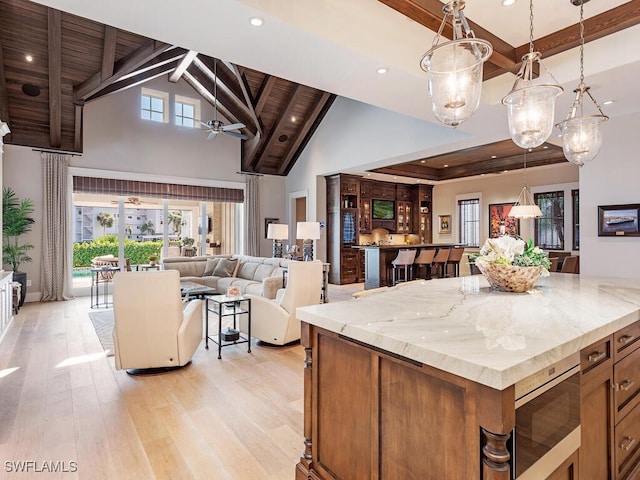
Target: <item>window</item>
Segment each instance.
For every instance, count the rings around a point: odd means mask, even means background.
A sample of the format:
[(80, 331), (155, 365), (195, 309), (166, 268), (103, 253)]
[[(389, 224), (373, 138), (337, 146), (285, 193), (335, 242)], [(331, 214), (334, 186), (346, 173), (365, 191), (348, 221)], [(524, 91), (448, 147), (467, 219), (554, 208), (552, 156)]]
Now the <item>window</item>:
[(579, 190), (572, 190), (572, 216), (573, 220), (572, 224), (573, 228), (573, 250), (579, 250), (580, 239), (579, 238)]
[(480, 221), (479, 217), (480, 211), (480, 202), (478, 198), (473, 199), (458, 200), (458, 214), (459, 222), (460, 242), (471, 247), (479, 247), (480, 237)]
[(168, 101), (168, 93), (142, 88), (141, 105), (141, 119), (167, 123), (168, 119), (168, 114), (166, 106)]
[(200, 101), (196, 99), (175, 95), (175, 124), (178, 126), (184, 126), (193, 128), (198, 126), (200, 115)]
[(540, 207), (542, 214), (541, 218), (536, 219), (535, 224), (535, 244), (541, 248), (553, 250), (564, 250), (564, 191), (553, 192), (537, 193), (534, 195), (536, 204)]

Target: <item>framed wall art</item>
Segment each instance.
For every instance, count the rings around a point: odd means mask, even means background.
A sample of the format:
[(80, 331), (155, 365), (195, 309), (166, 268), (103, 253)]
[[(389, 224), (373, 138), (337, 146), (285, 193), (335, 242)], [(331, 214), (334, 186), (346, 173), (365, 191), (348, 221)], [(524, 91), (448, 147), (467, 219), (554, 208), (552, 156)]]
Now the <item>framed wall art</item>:
[(638, 219), (640, 210), (640, 204), (625, 204), (621, 205), (598, 206), (598, 236), (640, 236), (639, 225)]
[(451, 215), (439, 215), (439, 228), (438, 233), (441, 234), (451, 234)]
[(500, 204), (489, 204), (489, 238), (496, 238), (505, 235), (519, 235), (519, 219), (507, 216), (514, 204), (512, 203), (504, 203)]

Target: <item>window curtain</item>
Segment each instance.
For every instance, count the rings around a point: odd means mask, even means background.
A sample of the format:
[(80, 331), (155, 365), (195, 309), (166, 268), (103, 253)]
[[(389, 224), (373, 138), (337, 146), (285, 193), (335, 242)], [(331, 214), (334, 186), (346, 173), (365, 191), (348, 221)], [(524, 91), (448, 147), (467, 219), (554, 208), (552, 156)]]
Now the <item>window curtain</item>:
[(221, 254), (228, 254), (226, 255), (241, 253), (236, 251), (235, 225), (236, 221), (236, 207), (234, 203), (222, 203), (221, 220), (221, 234), (222, 238), (221, 243)]
[(260, 177), (255, 175), (246, 175), (246, 186), (245, 216), (247, 224), (247, 254), (251, 256), (260, 256), (260, 216), (259, 193), (259, 185)]
[(69, 249), (71, 243), (69, 217), (69, 195), (67, 171), (68, 167), (68, 158), (62, 154), (45, 152), (41, 153), (43, 180), (42, 247), (42, 254), (40, 279), (41, 301), (55, 301), (68, 300), (73, 298), (70, 292), (72, 265), (72, 260)]

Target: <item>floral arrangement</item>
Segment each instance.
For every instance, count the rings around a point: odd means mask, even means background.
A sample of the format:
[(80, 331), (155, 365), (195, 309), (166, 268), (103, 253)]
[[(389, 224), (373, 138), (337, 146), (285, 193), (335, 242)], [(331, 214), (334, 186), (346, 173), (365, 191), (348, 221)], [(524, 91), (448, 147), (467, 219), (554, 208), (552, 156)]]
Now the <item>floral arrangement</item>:
[(471, 256), (472, 260), (478, 265), (494, 263), (524, 267), (537, 266), (542, 266), (544, 270), (543, 275), (548, 275), (548, 270), (551, 265), (548, 254), (538, 247), (533, 245), (533, 240), (531, 239), (527, 242), (519, 238), (508, 236), (500, 236), (502, 237), (487, 239), (479, 253)]
[(521, 292), (532, 291), (534, 283), (539, 276), (549, 276), (550, 261), (546, 252), (533, 245), (533, 241), (526, 242), (522, 239), (507, 236), (487, 240), (478, 254), (470, 256), (492, 287), (502, 291), (511, 292)]

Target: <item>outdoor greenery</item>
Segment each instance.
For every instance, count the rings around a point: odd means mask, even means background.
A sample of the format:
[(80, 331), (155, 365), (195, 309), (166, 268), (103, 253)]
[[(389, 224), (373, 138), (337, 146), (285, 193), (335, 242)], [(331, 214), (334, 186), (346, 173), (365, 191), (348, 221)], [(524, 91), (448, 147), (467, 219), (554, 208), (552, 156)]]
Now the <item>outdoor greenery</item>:
[(141, 225), (140, 226), (140, 232), (143, 234), (154, 235), (155, 231), (153, 221), (149, 220)]
[(168, 215), (168, 221), (177, 236), (180, 237), (182, 232), (182, 227), (184, 223), (182, 211), (171, 211)]
[(34, 205), (32, 200), (27, 198), (20, 200), (12, 189), (5, 187), (3, 191), (3, 264), (10, 264), (14, 272), (17, 272), (21, 263), (33, 260), (27, 252), (35, 247), (29, 243), (19, 244), (19, 238), (20, 236), (30, 231), (35, 221), (30, 215), (34, 213)]
[(111, 213), (107, 212), (102, 212), (98, 214), (96, 218), (99, 225), (103, 227), (103, 234), (106, 234), (106, 229), (109, 228), (113, 227), (114, 223), (114, 217), (111, 216)]
[[(91, 261), (94, 257), (111, 254), (118, 257), (118, 239), (116, 235), (109, 234), (89, 242), (84, 242), (74, 243), (73, 248), (73, 263), (74, 267), (86, 267), (91, 266)], [(139, 242), (134, 240), (124, 239), (125, 251), (125, 257), (130, 259), (132, 265), (148, 263), (149, 258), (154, 255), (158, 257), (162, 247), (162, 241)]]

